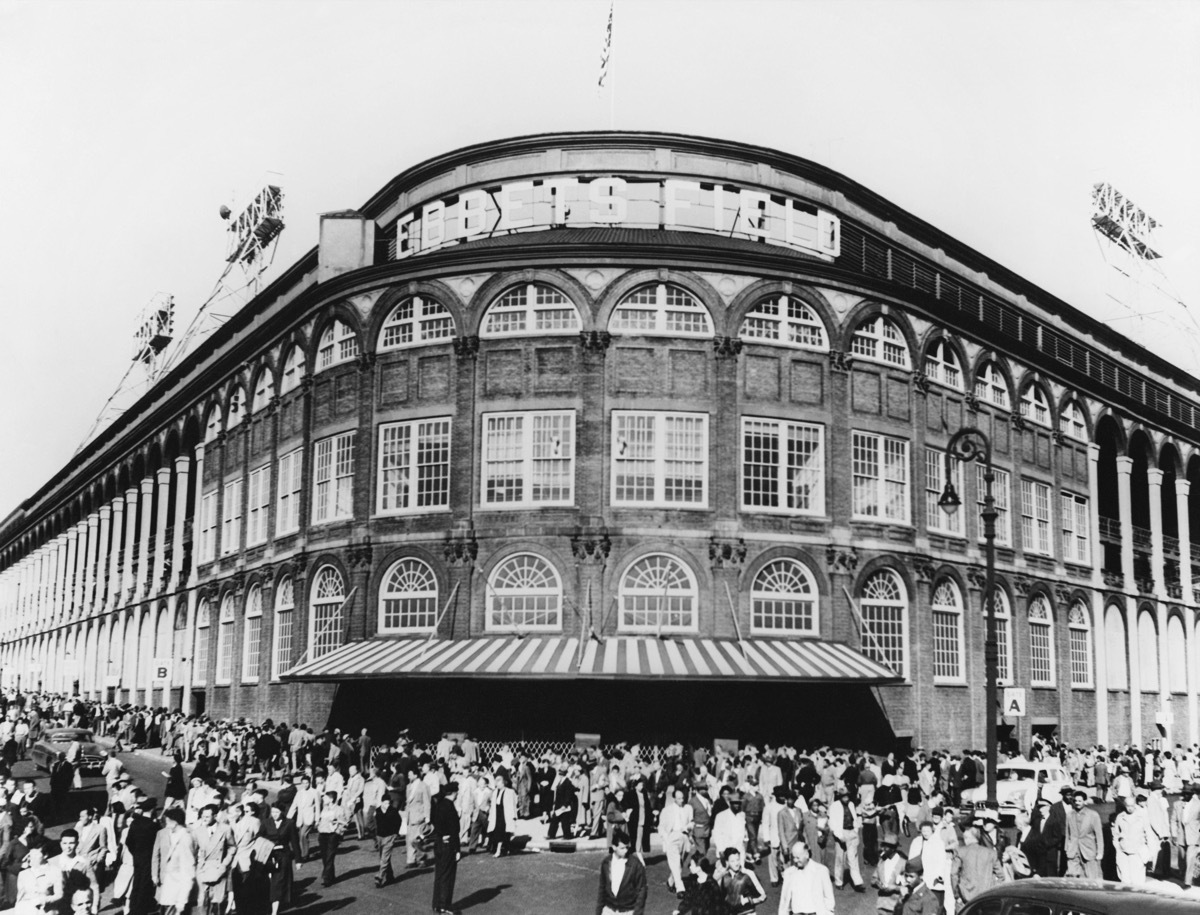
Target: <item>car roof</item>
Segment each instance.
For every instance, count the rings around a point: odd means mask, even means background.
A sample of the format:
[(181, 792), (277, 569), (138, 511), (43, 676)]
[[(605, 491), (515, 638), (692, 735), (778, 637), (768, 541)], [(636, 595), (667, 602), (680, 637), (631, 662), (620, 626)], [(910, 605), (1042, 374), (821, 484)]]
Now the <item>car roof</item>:
[(1116, 882), (1075, 878), (1033, 878), (999, 884), (977, 895), (972, 901), (998, 897), (1040, 901), (1060, 905), (1074, 906), (1115, 915), (1151, 912), (1175, 914), (1195, 913), (1200, 895), (1145, 886), (1133, 886)]
[(1011, 759), (997, 764), (998, 769), (1012, 768), (1055, 769), (1059, 769), (1063, 767), (1060, 762), (1056, 760), (1049, 760), (1033, 761), (1021, 759)]
[(91, 731), (86, 729), (78, 728), (64, 727), (60, 728), (48, 729), (45, 733), (47, 737), (75, 735), (91, 735)]

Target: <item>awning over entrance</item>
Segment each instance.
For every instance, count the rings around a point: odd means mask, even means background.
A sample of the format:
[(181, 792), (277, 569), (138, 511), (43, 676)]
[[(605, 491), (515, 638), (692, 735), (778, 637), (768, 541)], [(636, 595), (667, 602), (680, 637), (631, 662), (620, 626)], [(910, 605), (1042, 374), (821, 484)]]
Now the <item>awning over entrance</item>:
[(581, 648), (579, 639), (558, 636), (500, 635), (456, 640), (429, 640), (425, 638), (377, 638), (351, 643), (317, 659), (308, 661), (284, 674), (284, 679), (310, 681), (336, 681), (352, 679), (404, 677), (612, 679), (741, 681), (767, 679), (822, 683), (843, 682), (878, 684), (902, 681), (893, 672), (842, 643), (812, 639), (796, 640), (769, 639), (735, 640), (697, 638), (620, 637), (586, 640)]

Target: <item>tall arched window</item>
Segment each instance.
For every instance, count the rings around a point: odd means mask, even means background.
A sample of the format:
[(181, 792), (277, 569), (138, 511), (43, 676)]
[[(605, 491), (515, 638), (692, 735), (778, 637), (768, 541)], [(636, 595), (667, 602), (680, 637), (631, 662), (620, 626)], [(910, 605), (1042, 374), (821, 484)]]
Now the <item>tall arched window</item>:
[(1020, 409), (1021, 416), (1036, 424), (1046, 427), (1050, 426), (1051, 415), (1048, 401), (1045, 392), (1040, 385), (1034, 383), (1026, 386), (1022, 394)]
[(261, 641), (263, 611), (262, 602), (262, 588), (256, 585), (249, 589), (246, 598), (243, 645), (242, 678), (243, 682), (257, 683), (260, 675)]
[(356, 333), (350, 326), (339, 320), (334, 320), (323, 332), (318, 346), (316, 371), (320, 371), (335, 365), (349, 361), (359, 356), (359, 347)]
[(344, 579), (339, 571), (331, 566), (324, 566), (317, 572), (312, 589), (309, 642), (309, 659), (314, 660), (339, 648), (343, 640), (344, 618), (343, 606), (346, 596)]
[(209, 410), (205, 426), (205, 443), (215, 441), (221, 431), (221, 415), (218, 407), (215, 405)]
[(1158, 632), (1153, 613), (1148, 610), (1141, 610), (1137, 617), (1137, 636), (1140, 682), (1141, 692), (1160, 692), (1158, 657), (1159, 659)]
[(1008, 386), (1003, 374), (994, 362), (987, 362), (978, 370), (975, 388), (975, 396), (981, 402), (1007, 410), (1011, 408), (1011, 404)]
[[(1007, 592), (1002, 588), (997, 586), (992, 594), (995, 607), (995, 625), (997, 648), (997, 682), (1003, 685), (1013, 685), (1013, 658), (1011, 632), (1012, 613)], [(986, 616), (984, 623), (986, 627)]]
[(272, 395), (274, 384), (273, 376), (270, 370), (264, 367), (258, 377), (250, 409), (251, 414), (258, 413), (269, 405)]
[(300, 347), (293, 345), (290, 349), (286, 358), (280, 388), (280, 395), (284, 394), (298, 387), (305, 374), (304, 356)]
[(627, 631), (695, 631), (697, 623), (698, 586), (690, 568), (675, 557), (665, 554), (651, 554), (638, 559), (627, 568), (621, 579), (619, 587), (620, 629)]
[(493, 630), (542, 630), (553, 631), (561, 629), (562, 584), (558, 574), (552, 564), (536, 554), (522, 553), (507, 557), (493, 569), (487, 584), (487, 627)]
[(285, 577), (278, 582), (275, 589), (274, 642), (272, 654), (272, 679), (278, 680), (283, 672), (291, 669), (294, 643), (294, 593), (293, 578)]
[(380, 589), (379, 627), (381, 632), (404, 631), (431, 632), (435, 626), (438, 609), (438, 588), (436, 579), (431, 568), (419, 559), (405, 558), (395, 563), (384, 576)]
[(1178, 615), (1172, 614), (1168, 620), (1167, 631), (1168, 643), (1167, 647), (1168, 659), (1168, 687), (1171, 693), (1187, 693), (1187, 641), (1182, 621)]
[(908, 346), (903, 334), (895, 322), (883, 315), (879, 315), (860, 324), (854, 333), (851, 345), (851, 353), (868, 360), (892, 365), (907, 369), (911, 367)]
[(763, 299), (756, 303), (744, 317), (739, 334), (742, 341), (772, 343), (785, 346), (824, 352), (828, 350), (828, 340), (824, 325), (816, 311), (807, 302), (787, 295), (775, 295)]
[(1028, 619), (1030, 634), (1030, 681), (1032, 686), (1055, 686), (1055, 664), (1052, 607), (1044, 594), (1038, 594), (1029, 602)]
[(194, 651), (193, 681), (197, 686), (206, 684), (209, 658), (210, 642), (210, 606), (208, 601), (200, 601), (197, 612), (195, 653)]
[(480, 338), (538, 335), (557, 335), (578, 333), (582, 325), (578, 312), (572, 302), (558, 290), (543, 284), (530, 283), (511, 288), (495, 300), (489, 307), (484, 317), (480, 332)]
[(925, 362), (925, 375), (931, 381), (956, 390), (963, 390), (963, 375), (961, 365), (957, 353), (946, 338), (942, 337), (935, 341), (928, 351)]
[(239, 385), (234, 387), (230, 397), (226, 425), (227, 429), (231, 429), (240, 425), (246, 413), (246, 401), (244, 391), (242, 387)]
[(1061, 430), (1063, 434), (1079, 442), (1088, 442), (1088, 437), (1086, 417), (1080, 404), (1075, 399), (1067, 402), (1063, 409), (1060, 421)]
[(1123, 615), (1119, 608), (1110, 604), (1105, 611), (1105, 643), (1107, 688), (1112, 689), (1127, 689), (1129, 685), (1127, 653), (1127, 643), (1125, 623)]
[(232, 681), (233, 667), (233, 631), (236, 614), (232, 592), (227, 592), (221, 602), (217, 644), (217, 662), (216, 681), (217, 685), (228, 684)]
[(767, 563), (756, 575), (751, 590), (752, 615), (751, 624), (752, 632), (768, 635), (781, 634), (795, 634), (816, 635), (818, 630), (818, 593), (813, 575), (805, 565), (794, 559), (782, 558)]
[(1068, 615), (1071, 679), (1072, 687), (1089, 688), (1093, 685), (1092, 670), (1092, 637), (1089, 611), (1083, 601), (1077, 600), (1070, 608)]
[(907, 596), (903, 583), (893, 570), (880, 570), (865, 581), (860, 597), (860, 607), (863, 620), (862, 647), (865, 655), (890, 668), (899, 676), (908, 677), (908, 651)]
[(378, 349), (384, 351), (399, 349), (452, 339), (455, 335), (454, 318), (447, 308), (436, 300), (422, 296), (411, 296), (398, 303), (383, 324)]
[(614, 310), (609, 322), (609, 331), (614, 334), (711, 337), (713, 332), (711, 319), (705, 306), (688, 291), (676, 285), (663, 283), (639, 287), (624, 296)]
[(934, 590), (932, 601), (934, 664), (934, 681), (953, 682), (957, 683), (965, 681), (964, 658), (963, 603), (961, 593), (956, 583), (949, 579), (943, 579)]

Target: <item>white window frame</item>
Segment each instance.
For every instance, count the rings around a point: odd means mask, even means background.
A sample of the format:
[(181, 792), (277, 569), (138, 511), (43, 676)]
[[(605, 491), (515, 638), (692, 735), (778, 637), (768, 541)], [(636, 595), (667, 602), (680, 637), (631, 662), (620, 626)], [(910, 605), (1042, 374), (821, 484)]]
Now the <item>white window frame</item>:
[[(1034, 687), (1052, 688), (1056, 686), (1056, 665), (1053, 608), (1046, 596), (1039, 593), (1030, 600), (1028, 611), (1030, 650), (1030, 684)], [(1039, 677), (1037, 657), (1040, 649), (1037, 643), (1040, 634), (1045, 640), (1045, 650), (1048, 673), (1048, 677)]]
[[(455, 338), (456, 330), (453, 315), (447, 307), (435, 299), (420, 294), (403, 298), (392, 310), (380, 329), (378, 352), (384, 352), (412, 348), (434, 343), (446, 342)], [(401, 317), (401, 310), (408, 308), (407, 313)]]
[(241, 476), (234, 480), (225, 483), (223, 489), (220, 553), (222, 557), (237, 553), (241, 546), (242, 502), (244, 481)]
[[(1013, 629), (1012, 622), (1013, 617), (1007, 592), (997, 584), (993, 591), (996, 608), (997, 660), (997, 682), (1001, 685), (1014, 685)], [(986, 603), (981, 601), (984, 608), (984, 623), (986, 635)]]
[[(611, 314), (607, 330), (615, 336), (665, 336), (683, 338), (707, 339), (713, 337), (713, 322), (706, 306), (693, 294), (677, 284), (653, 283), (639, 286), (624, 295)], [(703, 323), (703, 330), (678, 325), (679, 316), (684, 316), (684, 324)], [(652, 301), (646, 295), (652, 290)]]
[(271, 501), (270, 480), (271, 464), (267, 463), (255, 469), (249, 474), (247, 490), (248, 514), (246, 540), (246, 547), (258, 546), (268, 540), (269, 524), (269, 509)]
[(300, 510), (302, 487), (303, 448), (299, 447), (279, 457), (278, 462), (276, 512), (276, 538), (300, 531)]
[(907, 341), (896, 322), (884, 315), (880, 314), (861, 322), (853, 334), (850, 353), (865, 360), (911, 371), (912, 361)]
[[(825, 447), (824, 426), (820, 424), (795, 422), (766, 417), (744, 416), (742, 420), (741, 509), (745, 512), (813, 516), (825, 516)], [(754, 436), (765, 438), (774, 437), (773, 455), (767, 444), (761, 441), (751, 444)], [(808, 454), (793, 455), (791, 445), (798, 441)], [(755, 475), (750, 473), (751, 466), (757, 469)], [(759, 491), (755, 492), (753, 484), (759, 484)]]
[(204, 440), (206, 444), (215, 441), (219, 436), (222, 429), (220, 409), (214, 405), (209, 411), (205, 426), (205, 435)]
[[(618, 630), (622, 632), (641, 633), (681, 632), (693, 633), (698, 631), (699, 604), (699, 591), (696, 578), (690, 566), (677, 556), (662, 551), (639, 556), (628, 564), (621, 574), (618, 590)], [(671, 588), (669, 580), (660, 590), (657, 586), (652, 589), (637, 587), (630, 583), (630, 576), (642, 567), (656, 565), (661, 572), (663, 560), (679, 569), (682, 574), (671, 576), (676, 582), (681, 578), (686, 581), (686, 588)], [(656, 614), (659, 623), (639, 623), (630, 621), (630, 614)], [(658, 604), (653, 611), (629, 602), (654, 599)], [(671, 623), (661, 621), (664, 616), (690, 617), (690, 622)], [(672, 604), (677, 601), (680, 609), (676, 610)], [(669, 602), (665, 608), (662, 604), (664, 600)]]
[[(938, 504), (945, 487), (945, 451), (930, 447), (925, 448), (925, 486), (926, 528), (930, 531), (957, 538), (965, 538), (965, 512), (960, 511), (950, 512), (944, 511)], [(953, 463), (953, 484), (957, 493), (961, 496), (964, 492), (964, 482), (963, 461), (956, 459)]]
[[(820, 600), (815, 578), (811, 571), (802, 561), (789, 557), (780, 557), (767, 562), (756, 574), (751, 586), (751, 634), (766, 636), (819, 636)], [(767, 624), (766, 620), (779, 621), (779, 625)], [(806, 618), (808, 625), (795, 625)]]
[[(525, 509), (575, 505), (576, 442), (576, 418), (574, 409), (538, 411), (486, 413), (481, 416), (481, 449), (479, 503), (483, 510)], [(500, 498), (502, 494), (510, 493), (518, 488), (519, 498)], [(565, 487), (566, 491), (557, 498), (546, 498), (545, 494), (560, 491)], [(489, 492), (489, 482), (499, 484)]]
[[(451, 462), (452, 422), (451, 417), (441, 416), (396, 423), (381, 424), (378, 438), (376, 515), (398, 515), (449, 511)], [(429, 489), (430, 482), (437, 484), (436, 488)], [(440, 436), (444, 441), (439, 445), (437, 440)], [(411, 485), (415, 469), (415, 485)]]
[(218, 621), (217, 658), (215, 677), (215, 686), (230, 685), (233, 680), (233, 630), (236, 614), (232, 594), (227, 592), (221, 601)]
[(930, 347), (925, 360), (925, 376), (932, 382), (957, 391), (963, 391), (964, 372), (956, 351), (946, 337), (939, 337)]
[[(942, 684), (962, 684), (966, 683), (965, 646), (965, 619), (963, 597), (958, 585), (951, 579), (945, 578), (937, 583), (931, 599), (934, 682)], [(939, 631), (939, 626), (946, 627), (948, 623), (953, 630), (948, 641), (944, 632)]]
[(1090, 622), (1090, 611), (1081, 600), (1077, 600), (1072, 605), (1068, 613), (1069, 656), (1072, 688), (1089, 689), (1094, 687), (1094, 647), (1093, 628)]
[(1035, 424), (1050, 429), (1052, 416), (1047, 395), (1041, 386), (1035, 382), (1027, 385), (1021, 395), (1020, 410), (1020, 415), (1027, 420)]
[[(611, 442), (612, 452), (611, 500), (615, 507), (656, 507), (678, 509), (707, 509), (709, 501), (709, 416), (705, 413), (654, 411), (613, 410), (612, 416)], [(676, 434), (670, 429), (675, 423), (696, 424), (700, 439), (698, 450), (700, 458), (688, 457), (674, 462), (697, 470), (687, 480), (697, 480), (701, 498), (687, 501), (668, 499), (667, 473), (670, 464), (667, 440)], [(643, 474), (642, 479), (652, 478), (654, 491), (651, 499), (623, 497), (621, 489), (622, 469), (631, 467), (635, 464), (649, 464), (649, 475)], [(649, 455), (634, 457), (633, 453), (638, 443), (630, 441), (626, 430), (637, 424), (643, 424), (642, 431), (649, 430)]]
[(1053, 556), (1053, 539), (1051, 533), (1051, 487), (1046, 483), (1023, 477), (1021, 483), (1022, 548), (1025, 552), (1048, 556)]
[[(864, 582), (859, 598), (863, 627), (860, 641), (863, 654), (888, 668), (906, 681), (911, 680), (909, 658), (910, 642), (909, 603), (907, 591), (901, 578), (893, 569), (881, 569), (873, 574)], [(900, 642), (898, 657), (893, 648), (878, 643), (884, 633), (875, 633), (876, 617), (885, 613), (897, 616)], [(877, 588), (871, 593), (873, 584), (885, 578), (891, 582), (892, 588), (888, 596), (883, 596)], [(892, 626), (896, 625), (897, 620), (879, 620)], [(889, 595), (898, 594), (898, 598)]]
[[(379, 633), (434, 633), (440, 607), (438, 582), (432, 568), (425, 561), (409, 555), (392, 564), (382, 578), (379, 590), (378, 629)], [(403, 620), (407, 616), (417, 616), (417, 623), (409, 625), (388, 625), (389, 614)], [(404, 606), (412, 602), (423, 602), (423, 607), (416, 609), (408, 609)], [(389, 590), (395, 583), (409, 586), (409, 590)], [(393, 614), (389, 613), (388, 603), (400, 604)], [(411, 587), (418, 584), (424, 587)]]
[[(275, 599), (272, 640), (272, 680), (278, 681), (283, 673), (292, 667), (295, 647), (295, 621), (294, 580), (289, 576), (281, 579), (275, 589)], [(284, 653), (286, 649), (286, 667), (284, 667)]]
[[(309, 603), (310, 607), (308, 633), (308, 660), (315, 660), (335, 651), (344, 644), (345, 613), (343, 607), (347, 596), (345, 579), (337, 569), (330, 565), (324, 565), (314, 577)], [(319, 619), (329, 607), (336, 611), (325, 619)], [(329, 590), (335, 580), (340, 589), (335, 595)], [(329, 627), (331, 621), (336, 625)]]
[(280, 395), (285, 394), (299, 387), (302, 380), (306, 374), (304, 354), (298, 345), (293, 345), (290, 349), (285, 362), (280, 387)]
[(246, 397), (243, 389), (239, 384), (234, 388), (230, 396), (228, 406), (226, 428), (231, 429), (238, 427), (242, 422), (245, 413)]
[(274, 380), (270, 369), (264, 367), (260, 373), (257, 381), (250, 409), (250, 414), (256, 414), (268, 406), (270, 402), (274, 385)]
[(356, 331), (343, 321), (336, 319), (326, 327), (321, 336), (318, 347), (316, 372), (320, 372), (332, 367), (352, 361), (360, 354)]
[(202, 495), (200, 501), (200, 523), (199, 564), (213, 561), (216, 557), (217, 507), (217, 493), (215, 489)]
[(858, 430), (852, 430), (852, 519), (886, 524), (911, 525), (911, 491), (910, 444), (909, 440)]
[(353, 493), (356, 438), (356, 430), (351, 430), (313, 442), (313, 479), (312, 524), (324, 524), (353, 518)]
[[(578, 310), (570, 299), (555, 287), (539, 283), (528, 283), (508, 288), (490, 303), (481, 322), (479, 334), (481, 339), (576, 334), (582, 330), (582, 323)], [(501, 323), (500, 318), (512, 318), (514, 327), (497, 330), (494, 326)]]
[(241, 679), (243, 683), (259, 683), (261, 668), (263, 610), (262, 603), (262, 587), (255, 584), (248, 590), (245, 603), (242, 651)]
[[(497, 563), (489, 573), (486, 584), (486, 602), (485, 629), (494, 632), (557, 632), (562, 630), (563, 587), (562, 578), (554, 564), (544, 556), (530, 552), (522, 552), (507, 556)], [(525, 591), (510, 587), (500, 579), (501, 573), (508, 574), (510, 565), (527, 574), (529, 569), (536, 569), (543, 584), (533, 587), (527, 587)], [(530, 610), (505, 611), (500, 604), (507, 599), (525, 600), (530, 599), (543, 599), (547, 601), (546, 609), (537, 608)], [(541, 623), (507, 622), (497, 616), (506, 612), (514, 612), (531, 615), (546, 614), (550, 621)]]
[[(995, 542), (996, 546), (1012, 547), (1011, 511), (1011, 474), (1007, 470), (993, 467), (993, 489), (994, 507), (997, 513), (995, 525)], [(978, 520), (978, 541), (984, 542), (984, 528), (982, 516), (986, 494), (985, 465), (975, 462), (976, 472)]]
[(198, 606), (196, 624), (196, 638), (193, 661), (193, 683), (198, 686), (204, 686), (207, 682), (207, 671), (211, 648), (211, 606), (207, 600), (202, 600)]
[(976, 400), (1004, 410), (1011, 410), (1011, 401), (1010, 392), (1005, 377), (994, 360), (990, 360), (981, 366), (977, 374), (975, 388)]
[(1063, 561), (1086, 566), (1091, 565), (1091, 527), (1089, 507), (1089, 501), (1087, 497), (1064, 491), (1060, 493), (1061, 526), (1062, 532), (1061, 545)]
[(1084, 443), (1089, 442), (1086, 418), (1082, 407), (1076, 399), (1071, 399), (1065, 405), (1060, 418), (1060, 427), (1064, 435), (1076, 441)]
[(801, 299), (784, 294), (767, 297), (758, 301), (744, 316), (738, 337), (745, 342), (782, 346), (808, 351), (827, 352), (829, 347), (825, 325), (814, 308)]

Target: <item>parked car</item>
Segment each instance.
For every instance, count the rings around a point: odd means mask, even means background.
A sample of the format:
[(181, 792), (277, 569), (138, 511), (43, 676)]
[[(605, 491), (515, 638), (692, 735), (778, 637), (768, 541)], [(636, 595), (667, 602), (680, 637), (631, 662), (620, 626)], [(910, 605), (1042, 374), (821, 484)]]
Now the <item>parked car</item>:
[(959, 915), (1183, 915), (1200, 911), (1200, 892), (1193, 888), (1187, 889), (1159, 881), (1149, 881), (1140, 887), (1115, 882), (1074, 878), (1033, 878), (1003, 883), (982, 892), (959, 911)]
[(95, 772), (99, 773), (106, 758), (106, 750), (96, 742), (93, 733), (89, 730), (78, 728), (56, 728), (47, 730), (42, 737), (30, 750), (30, 759), (38, 769), (49, 772), (51, 765), (60, 753), (66, 753), (73, 741), (78, 740), (82, 743), (82, 752), (79, 765), (83, 773)]
[[(1036, 797), (1035, 787), (1040, 786), (1042, 795), (1054, 803), (1061, 798), (1062, 789), (1071, 785), (1070, 776), (1057, 760), (1030, 761), (1019, 758), (997, 764), (997, 800), (1001, 817), (1014, 817), (1018, 810), (1028, 810), (1031, 803)], [(987, 797), (986, 784), (964, 791), (962, 797), (964, 805), (980, 805)]]

